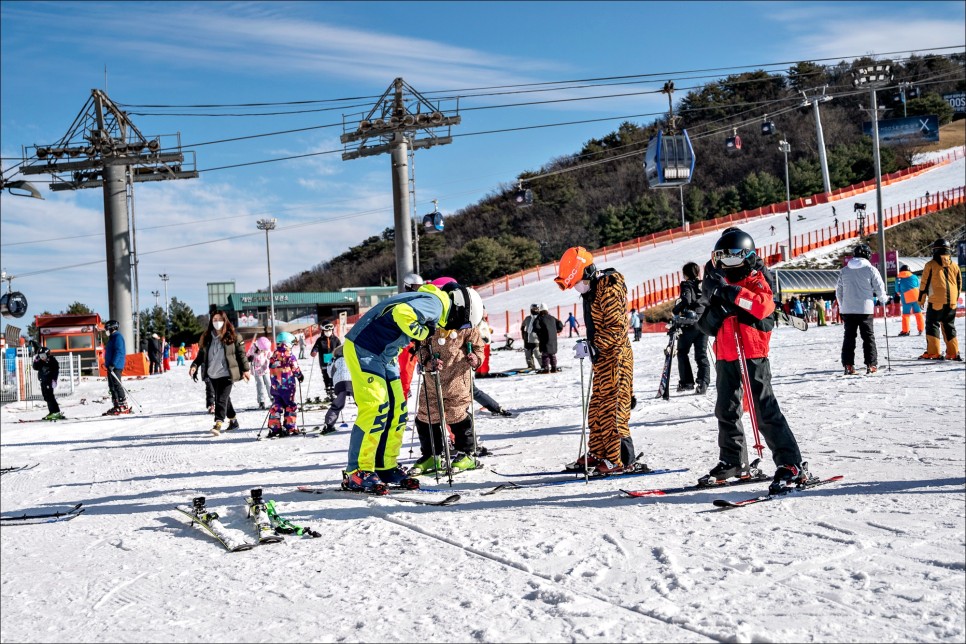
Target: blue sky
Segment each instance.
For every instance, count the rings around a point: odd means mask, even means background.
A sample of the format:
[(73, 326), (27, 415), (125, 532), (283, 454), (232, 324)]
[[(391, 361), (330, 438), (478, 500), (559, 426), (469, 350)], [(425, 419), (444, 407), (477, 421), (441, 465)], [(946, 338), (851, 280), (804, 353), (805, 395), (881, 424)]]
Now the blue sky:
[[(398, 75), (422, 93), (507, 85), (657, 73), (652, 83), (529, 94), (461, 98), (462, 124), (454, 128), (455, 143), (415, 153), (417, 213), (430, 212), (434, 197), (446, 215), (514, 182), (518, 175), (614, 130), (623, 116), (652, 114), (666, 110), (666, 97), (650, 94), (517, 107), (493, 107), (517, 102), (653, 91), (680, 70), (734, 67), (730, 74), (766, 64), (964, 45), (964, 2), (677, 2), (337, 2), (294, 3), (0, 2), (0, 146), (4, 170), (16, 164), (24, 146), (50, 144), (64, 135), (94, 88), (106, 89), (113, 101), (128, 105), (181, 105), (297, 101), (379, 96)], [(231, 143), (194, 145), (233, 137), (339, 123), (356, 109), (256, 117), (203, 117), (133, 114), (132, 119), (145, 135), (180, 133), (185, 149), (196, 150), (200, 179), (136, 185), (141, 308), (155, 303), (150, 291), (163, 289), (158, 273), (169, 274), (168, 292), (202, 313), (207, 308), (206, 281), (234, 280), (240, 292), (267, 287), (264, 236), (254, 228), (258, 217), (277, 216), (280, 228), (272, 234), (272, 272), (276, 280), (309, 268), (393, 224), (389, 155), (344, 161), (338, 153), (239, 168), (205, 171), (227, 165), (340, 149), (341, 125)], [(0, 263), (12, 275), (38, 273), (13, 280), (31, 301), (27, 321), (44, 309), (58, 311), (77, 299), (108, 316), (101, 189), (54, 193), (44, 188), (44, 202), (5, 194), (0, 199)], [(492, 134), (475, 133), (591, 119), (609, 119), (593, 123)], [(678, 89), (709, 81), (676, 79)], [(168, 250), (227, 237), (235, 239)], [(128, 107), (130, 113), (164, 110)], [(237, 113), (243, 110), (226, 108), (207, 112)], [(648, 124), (652, 115), (629, 119)], [(200, 113), (188, 107), (167, 112)]]

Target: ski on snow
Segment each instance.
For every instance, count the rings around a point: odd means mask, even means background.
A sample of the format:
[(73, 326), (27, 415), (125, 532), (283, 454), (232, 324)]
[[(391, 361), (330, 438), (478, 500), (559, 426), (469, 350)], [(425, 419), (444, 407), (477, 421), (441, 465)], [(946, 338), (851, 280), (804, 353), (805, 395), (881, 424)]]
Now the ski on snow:
[(217, 540), (230, 552), (238, 552), (252, 549), (258, 545), (247, 540), (245, 533), (239, 530), (225, 527), (220, 521), (218, 513), (208, 511), (205, 505), (205, 497), (198, 497), (193, 500), (193, 506), (181, 505), (174, 508), (192, 520), (191, 525), (196, 525), (201, 529)]
[(28, 525), (69, 521), (78, 516), (86, 510), (82, 507), (83, 503), (79, 503), (66, 511), (43, 514), (30, 515), (26, 514), (18, 516), (0, 517), (0, 525), (4, 526), (21, 525)]
[(28, 465), (7, 467), (0, 468), (0, 476), (11, 473), (26, 471), (33, 469), (39, 465), (39, 462), (32, 465)]
[(760, 459), (757, 459), (750, 464), (749, 469), (750, 477), (741, 479), (726, 480), (711, 484), (707, 484), (697, 483), (692, 485), (669, 488), (638, 490), (629, 490), (621, 489), (620, 492), (629, 497), (636, 498), (667, 495), (698, 490), (714, 489), (739, 485), (769, 481), (770, 478), (761, 471), (758, 466)]
[(746, 499), (739, 501), (731, 501), (723, 499), (717, 499), (713, 501), (713, 505), (718, 508), (727, 509), (743, 507), (761, 502), (780, 499), (792, 493), (808, 490), (823, 485), (840, 481), (845, 476), (839, 475), (823, 479), (814, 478), (799, 486), (789, 486), (779, 493), (763, 495)]
[[(388, 494), (380, 494), (336, 488), (329, 488), (306, 486), (300, 486), (296, 489), (301, 492), (320, 495), (329, 494), (338, 494), (360, 496), (369, 496), (379, 498), (388, 498), (398, 502), (411, 503), (420, 505), (437, 506), (447, 506), (457, 503), (462, 497), (458, 494), (453, 494), (441, 499), (435, 499), (404, 494), (415, 491), (396, 488), (390, 488)], [(426, 492), (436, 492), (436, 490), (419, 490)]]
[[(641, 470), (619, 474), (590, 476), (587, 480), (580, 472), (566, 471), (565, 474), (576, 477), (559, 480), (517, 484), (512, 482), (499, 485), (481, 494), (482, 495), (491, 495), (504, 490), (531, 488), (577, 483), (583, 483), (587, 481), (594, 481), (620, 479), (631, 477), (687, 472), (687, 468), (671, 469)], [(545, 474), (561, 475), (561, 471), (551, 473), (540, 473)]]
[(246, 502), (248, 510), (248, 516), (254, 523), (259, 544), (277, 543), (283, 541), (284, 537), (276, 534), (268, 513), (265, 502), (262, 497), (262, 489), (259, 488), (250, 490), (250, 496), (246, 498)]
[(308, 527), (301, 526), (278, 514), (273, 500), (269, 500), (265, 502), (266, 513), (276, 534), (292, 534), (298, 536), (308, 535), (313, 538), (320, 538), (322, 534)]

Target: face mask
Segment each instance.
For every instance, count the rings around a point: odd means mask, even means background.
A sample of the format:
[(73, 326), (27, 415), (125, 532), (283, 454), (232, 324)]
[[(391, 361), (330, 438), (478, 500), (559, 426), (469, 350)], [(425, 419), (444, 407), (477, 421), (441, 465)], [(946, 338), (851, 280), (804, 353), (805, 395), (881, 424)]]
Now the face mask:
[(327, 330), (328, 331), (324, 331), (324, 335), (327, 337), (331, 336), (332, 334), (332, 332)]
[(214, 321), (212, 325), (213, 327), (216, 331), (220, 331), (224, 326), (224, 322), (220, 321)]
[(589, 281), (583, 280), (574, 285), (574, 288), (578, 293), (583, 294), (588, 292), (590, 288), (590, 284)]

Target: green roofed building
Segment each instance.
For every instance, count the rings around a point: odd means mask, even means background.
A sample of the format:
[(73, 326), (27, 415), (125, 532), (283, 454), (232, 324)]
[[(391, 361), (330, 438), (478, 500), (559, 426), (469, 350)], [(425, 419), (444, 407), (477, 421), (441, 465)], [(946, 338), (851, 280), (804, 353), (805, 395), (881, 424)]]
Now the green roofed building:
[[(274, 307), (277, 327), (287, 330), (287, 326), (302, 327), (313, 324), (330, 322), (337, 319), (343, 311), (349, 318), (360, 312), (359, 295), (353, 291), (339, 292), (306, 292), (294, 293), (274, 292)], [(251, 292), (247, 293), (230, 293), (227, 298), (227, 305), (222, 307), (237, 326), (241, 328), (270, 328), (270, 297), (268, 292)]]

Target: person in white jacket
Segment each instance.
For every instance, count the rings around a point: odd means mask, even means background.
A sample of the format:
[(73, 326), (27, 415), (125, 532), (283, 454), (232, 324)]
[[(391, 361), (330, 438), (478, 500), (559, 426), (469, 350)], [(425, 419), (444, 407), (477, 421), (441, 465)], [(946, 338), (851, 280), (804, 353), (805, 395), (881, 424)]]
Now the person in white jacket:
[(325, 423), (321, 433), (325, 435), (336, 431), (335, 423), (343, 409), (348, 395), (353, 395), (351, 376), (343, 354), (343, 346), (339, 345), (334, 349), (332, 362), (327, 366), (327, 371), (333, 383), (333, 394), (332, 401), (325, 417)]
[(270, 339), (262, 335), (252, 342), (247, 353), (248, 358), (254, 374), (257, 387), (257, 394), (259, 409), (266, 409), (271, 400), (270, 395), (271, 388), (269, 368), (269, 361), (272, 352)]
[(854, 366), (856, 338), (856, 333), (861, 334), (864, 360), (868, 373), (875, 373), (877, 369), (877, 351), (873, 328), (875, 298), (883, 298), (886, 290), (879, 272), (870, 262), (871, 250), (868, 245), (861, 243), (854, 248), (853, 257), (841, 271), (836, 284), (836, 296), (844, 326), (844, 337), (841, 355), (842, 364), (846, 375), (852, 375), (856, 373)]

